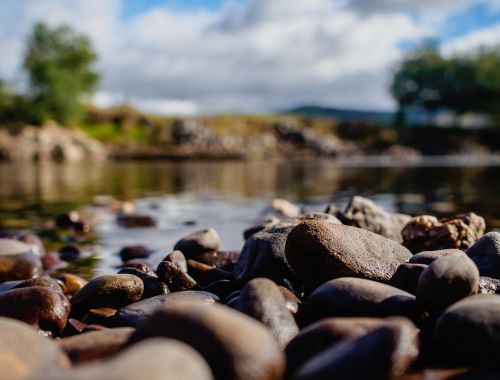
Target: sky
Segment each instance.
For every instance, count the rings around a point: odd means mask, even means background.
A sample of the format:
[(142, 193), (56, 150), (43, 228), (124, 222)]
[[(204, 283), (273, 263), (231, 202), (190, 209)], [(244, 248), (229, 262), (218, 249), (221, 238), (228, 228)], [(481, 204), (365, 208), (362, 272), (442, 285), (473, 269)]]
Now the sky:
[(66, 24), (89, 37), (100, 57), (95, 67), (102, 77), (100, 87), (92, 99), (95, 104), (105, 107), (127, 103), (147, 112), (163, 114), (190, 115), (198, 114), (275, 112), (303, 105), (315, 105), (368, 110), (391, 110), (396, 106), (388, 90), (392, 76), (404, 54), (425, 38), (436, 37), (444, 54), (464, 53), (480, 47), (500, 45), (500, 0), (192, 0), (0, 0), (0, 79), (20, 88), (27, 81), (21, 65), (27, 37), (34, 23), (41, 20), (52, 26)]

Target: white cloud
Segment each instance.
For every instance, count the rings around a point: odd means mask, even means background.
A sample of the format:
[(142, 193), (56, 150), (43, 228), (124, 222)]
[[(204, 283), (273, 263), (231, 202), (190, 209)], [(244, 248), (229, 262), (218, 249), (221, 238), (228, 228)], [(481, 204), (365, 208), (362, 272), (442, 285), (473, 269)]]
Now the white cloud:
[(121, 0), (91, 0), (76, 2), (61, 0), (23, 0), (4, 4), (0, 17), (0, 44), (5, 52), (0, 69), (0, 77), (15, 81), (20, 79), (20, 65), (25, 37), (36, 20), (44, 20), (53, 25), (67, 23), (90, 36), (101, 58), (97, 66), (103, 77), (100, 90), (94, 97), (96, 104), (107, 105), (127, 101), (149, 112), (188, 114), (199, 112), (240, 111), (269, 111), (307, 103), (363, 108), (390, 108), (393, 103), (387, 91), (392, 67), (402, 54), (397, 45), (403, 40), (415, 40), (434, 31), (436, 20), (481, 0), (422, 0), (418, 1), (402, 0), (314, 0), (300, 1), (278, 0), (248, 0), (243, 3), (229, 2), (218, 11), (186, 11), (157, 7), (126, 21), (120, 19)]
[(454, 39), (446, 43), (442, 48), (444, 53), (450, 55), (470, 52), (482, 47), (492, 47), (500, 45), (500, 25), (496, 25), (491, 27), (485, 28), (471, 33), (459, 38)]

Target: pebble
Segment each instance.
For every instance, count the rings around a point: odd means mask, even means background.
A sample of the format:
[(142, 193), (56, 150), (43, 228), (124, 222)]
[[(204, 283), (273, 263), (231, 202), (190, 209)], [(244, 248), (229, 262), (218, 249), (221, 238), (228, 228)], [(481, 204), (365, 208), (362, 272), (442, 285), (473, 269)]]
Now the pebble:
[(59, 274), (58, 279), (64, 284), (65, 288), (65, 295), (72, 296), (80, 291), (88, 282), (88, 281), (81, 277), (77, 275), (68, 273), (64, 273), (60, 275)]
[(403, 246), (391, 240), (371, 232), (359, 228), (318, 221), (306, 221), (295, 227), (288, 235), (285, 252), (288, 263), (299, 276), (307, 290), (311, 291), (323, 283), (334, 278), (351, 276), (364, 278), (379, 281), (388, 281), (401, 263), (406, 261), (411, 257), (411, 253)]
[(220, 238), (216, 230), (212, 228), (209, 228), (197, 231), (179, 240), (174, 246), (174, 250), (178, 250), (182, 252), (185, 256), (188, 259), (192, 258), (197, 255), (206, 252), (211, 251), (215, 251), (219, 250), (221, 242), (220, 243)]
[(60, 259), (64, 261), (73, 261), (79, 258), (80, 256), (80, 250), (74, 245), (67, 245), (60, 248), (57, 253), (58, 253)]
[(152, 252), (151, 250), (150, 250), (146, 247), (142, 245), (131, 245), (133, 246), (128, 246), (124, 247), (120, 250), (118, 254), (123, 262), (134, 259), (140, 259), (149, 257)]
[(166, 258), (162, 261), (168, 261), (175, 265), (184, 272), (187, 273), (188, 271), (186, 258), (182, 252), (177, 250), (174, 250), (166, 256)]
[(27, 244), (16, 240), (0, 238), (0, 282), (20, 280), (28, 279), (40, 276), (43, 272), (41, 260), (38, 256), (34, 254), (32, 248)]
[(184, 301), (174, 303), (162, 308), (140, 324), (130, 339), (130, 343), (135, 343), (142, 340), (157, 336), (177, 339), (191, 346), (202, 355), (211, 368), (216, 379), (249, 380), (277, 380), (282, 378), (285, 366), (284, 355), (278, 348), (272, 335), (261, 323), (239, 312), (218, 304), (204, 305), (197, 302), (188, 302)]
[(156, 273), (157, 273), (159, 279), (164, 282), (171, 291), (180, 291), (193, 289), (197, 287), (197, 283), (192, 277), (170, 261), (162, 261), (158, 266)]
[(406, 291), (412, 294), (416, 294), (416, 290), (418, 285), (418, 281), (421, 274), (427, 267), (427, 264), (411, 263), (401, 263), (394, 274), (391, 278), (388, 284), (395, 287)]
[(459, 256), (464, 254), (464, 252), (458, 249), (443, 249), (439, 250), (431, 251), (426, 251), (420, 252), (414, 255), (409, 259), (409, 263), (416, 264), (425, 264), (427, 265), (440, 258), (447, 256)]

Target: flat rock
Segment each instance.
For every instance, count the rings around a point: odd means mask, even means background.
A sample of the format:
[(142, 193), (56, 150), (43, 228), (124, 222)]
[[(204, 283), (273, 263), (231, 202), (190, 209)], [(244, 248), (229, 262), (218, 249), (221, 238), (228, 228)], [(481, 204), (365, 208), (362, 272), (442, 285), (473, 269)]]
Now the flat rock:
[(284, 371), (284, 356), (278, 348), (272, 335), (261, 323), (246, 315), (221, 305), (215, 304), (207, 306), (199, 303), (182, 301), (162, 308), (138, 326), (131, 338), (130, 343), (134, 343), (152, 337), (159, 336), (177, 339), (191, 346), (201, 354), (210, 366), (215, 378), (223, 380), (251, 380), (264, 379), (273, 380), (281, 379)]
[(40, 335), (32, 328), (26, 324), (9, 318), (0, 317), (0, 352), (0, 370), (1, 376), (10, 380), (27, 379), (37, 374), (45, 372), (52, 369), (62, 369), (70, 366), (70, 362), (64, 353), (55, 342)]
[(417, 309), (415, 296), (402, 290), (388, 285), (365, 279), (345, 277), (347, 278), (340, 278), (329, 281), (316, 289), (309, 297), (309, 305), (313, 312), (313, 314), (316, 318), (337, 316), (364, 317), (381, 317), (397, 315), (407, 316), (414, 319), (417, 314)]
[(406, 261), (411, 257), (411, 253), (403, 246), (380, 235), (359, 228), (318, 221), (307, 221), (298, 225), (289, 233), (286, 243), (285, 253), (287, 262), (302, 280), (307, 290), (313, 290), (318, 286), (329, 280), (340, 277), (359, 277), (377, 281), (388, 281), (401, 263)]

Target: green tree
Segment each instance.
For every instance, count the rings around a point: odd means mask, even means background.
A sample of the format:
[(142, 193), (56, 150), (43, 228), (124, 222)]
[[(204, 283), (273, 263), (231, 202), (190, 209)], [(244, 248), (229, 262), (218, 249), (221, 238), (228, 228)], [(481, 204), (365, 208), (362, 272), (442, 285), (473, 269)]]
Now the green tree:
[(99, 80), (99, 75), (91, 68), (97, 57), (90, 42), (86, 37), (76, 34), (70, 27), (66, 26), (51, 28), (42, 23), (36, 23), (28, 41), (28, 47), (24, 62), (24, 66), (28, 73), (30, 87), (28, 95), (29, 109), (29, 115), (33, 122), (41, 124), (48, 119), (53, 119), (66, 125), (79, 121), (82, 115), (82, 101), (84, 96), (89, 95), (95, 90)]

